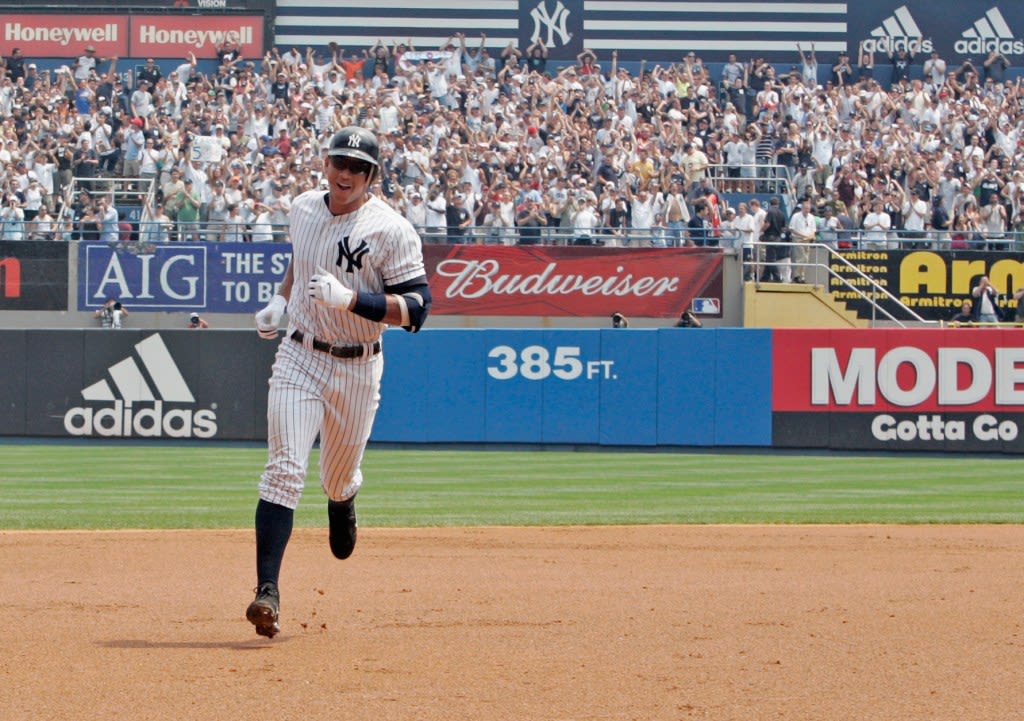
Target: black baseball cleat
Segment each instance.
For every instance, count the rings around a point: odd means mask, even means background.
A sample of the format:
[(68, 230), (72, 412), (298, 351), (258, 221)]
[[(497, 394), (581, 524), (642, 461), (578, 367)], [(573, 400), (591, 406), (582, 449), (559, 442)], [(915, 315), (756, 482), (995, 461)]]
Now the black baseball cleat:
[(335, 557), (343, 560), (348, 558), (353, 552), (357, 537), (357, 520), (353, 497), (346, 501), (340, 501), (328, 500), (329, 534), (330, 548)]
[(247, 609), (245, 618), (255, 626), (256, 633), (272, 639), (279, 631), (279, 592), (275, 583), (265, 582), (256, 589), (256, 596)]

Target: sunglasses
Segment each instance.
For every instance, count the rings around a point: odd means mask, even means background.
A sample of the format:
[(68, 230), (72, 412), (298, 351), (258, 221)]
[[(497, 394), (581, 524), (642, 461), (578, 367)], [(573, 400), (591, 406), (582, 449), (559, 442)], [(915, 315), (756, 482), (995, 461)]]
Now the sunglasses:
[(349, 157), (341, 156), (330, 156), (330, 162), (334, 169), (341, 171), (346, 170), (352, 174), (360, 174), (369, 175), (372, 168), (372, 164), (366, 161), (354, 159)]

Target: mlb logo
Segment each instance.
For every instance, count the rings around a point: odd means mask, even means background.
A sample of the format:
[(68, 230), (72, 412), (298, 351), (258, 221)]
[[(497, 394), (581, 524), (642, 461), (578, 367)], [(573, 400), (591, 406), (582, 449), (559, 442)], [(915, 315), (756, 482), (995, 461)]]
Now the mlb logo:
[(700, 315), (718, 315), (722, 312), (719, 298), (694, 298), (691, 303), (691, 309), (693, 313)]

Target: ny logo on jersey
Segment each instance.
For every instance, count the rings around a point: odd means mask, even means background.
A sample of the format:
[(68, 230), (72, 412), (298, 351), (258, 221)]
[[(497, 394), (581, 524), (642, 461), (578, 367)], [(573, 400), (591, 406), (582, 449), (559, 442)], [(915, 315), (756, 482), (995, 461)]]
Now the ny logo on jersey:
[(338, 244), (339, 250), (339, 258), (336, 265), (341, 266), (342, 259), (347, 260), (347, 266), (343, 271), (350, 274), (355, 269), (362, 269), (362, 258), (369, 252), (369, 248), (365, 240), (361, 240), (359, 246), (352, 250), (349, 245), (349, 236), (345, 236)]

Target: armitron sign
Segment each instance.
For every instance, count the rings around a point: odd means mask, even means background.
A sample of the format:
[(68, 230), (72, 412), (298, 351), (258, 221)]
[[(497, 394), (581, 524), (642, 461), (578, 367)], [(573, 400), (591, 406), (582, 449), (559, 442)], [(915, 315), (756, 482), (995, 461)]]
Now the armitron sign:
[(1024, 356), (1019, 330), (965, 329), (960, 330), (880, 331), (774, 331), (773, 338), (773, 437), (776, 445), (893, 449), (976, 450), (1004, 450), (1004, 443), (1016, 450), (1024, 446), (1020, 425), (1024, 420)]

